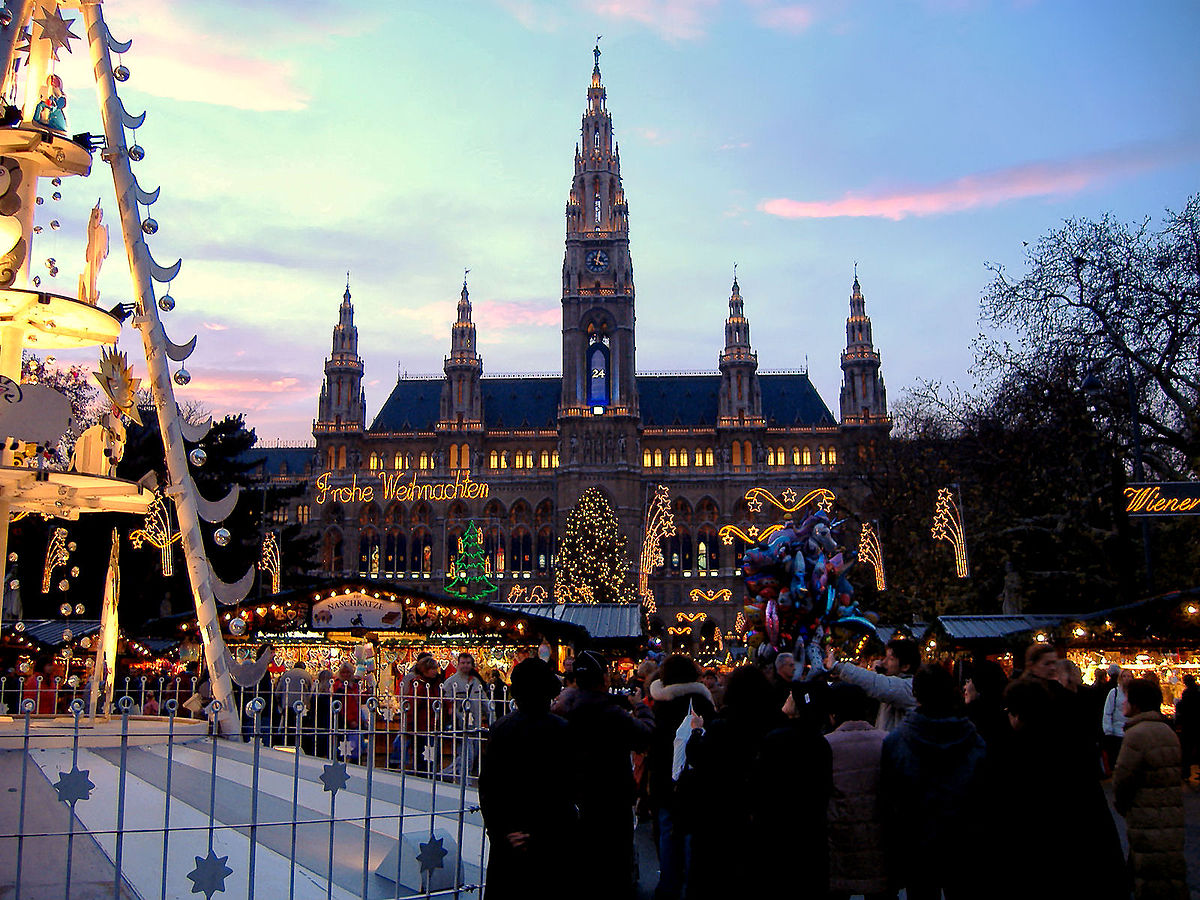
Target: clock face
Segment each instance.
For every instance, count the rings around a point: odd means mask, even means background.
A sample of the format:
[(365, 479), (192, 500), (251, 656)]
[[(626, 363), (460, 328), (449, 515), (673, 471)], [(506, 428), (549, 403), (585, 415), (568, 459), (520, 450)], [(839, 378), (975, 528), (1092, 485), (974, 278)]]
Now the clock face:
[(594, 272), (602, 272), (608, 267), (609, 261), (608, 254), (603, 250), (596, 249), (588, 252), (585, 258), (585, 263), (589, 271)]

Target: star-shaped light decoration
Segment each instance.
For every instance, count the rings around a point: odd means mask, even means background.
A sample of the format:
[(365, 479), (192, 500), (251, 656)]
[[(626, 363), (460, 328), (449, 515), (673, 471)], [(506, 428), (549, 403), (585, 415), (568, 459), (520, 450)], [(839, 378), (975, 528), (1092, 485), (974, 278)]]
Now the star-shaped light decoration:
[(420, 851), (416, 858), (419, 862), (421, 874), (429, 871), (430, 875), (436, 869), (444, 867), (444, 859), (449, 853), (444, 847), (442, 838), (431, 837), (430, 841), (419, 845)]
[(192, 893), (204, 893), (207, 900), (211, 900), (212, 895), (218, 891), (225, 892), (225, 879), (234, 872), (227, 864), (228, 856), (219, 857), (210, 849), (206, 857), (194, 857), (196, 866), (187, 876), (193, 883)]
[(42, 18), (33, 17), (33, 22), (42, 28), (37, 39), (50, 41), (53, 60), (59, 60), (58, 49), (64, 49), (70, 54), (71, 50), (69, 43), (69, 39), (81, 39), (69, 29), (75, 20), (66, 20), (62, 16), (57, 4), (52, 12), (42, 5)]
[(90, 798), (91, 791), (95, 786), (89, 779), (89, 770), (80, 770), (76, 765), (67, 773), (61, 773), (58, 781), (53, 785), (61, 801), (72, 804), (80, 800), (86, 800)]
[(339, 762), (324, 765), (322, 774), (319, 778), (323, 785), (323, 791), (335, 794), (338, 790), (345, 788), (349, 780), (346, 763)]
[(760, 512), (762, 508), (762, 500), (756, 496), (747, 501), (747, 506), (750, 511), (754, 513)]
[(106, 347), (102, 352), (98, 371), (93, 373), (102, 390), (111, 402), (114, 411), (127, 416), (138, 424), (142, 424), (136, 401), (136, 392), (142, 380), (133, 376), (133, 371), (124, 352)]
[(795, 504), (797, 494), (794, 489), (789, 487), (782, 492), (782, 500), (789, 505)]
[(752, 525), (747, 532), (748, 536), (753, 539), (756, 539), (759, 533), (757, 526)]
[(721, 540), (724, 545), (732, 545), (734, 539), (732, 534), (726, 533), (721, 535)]

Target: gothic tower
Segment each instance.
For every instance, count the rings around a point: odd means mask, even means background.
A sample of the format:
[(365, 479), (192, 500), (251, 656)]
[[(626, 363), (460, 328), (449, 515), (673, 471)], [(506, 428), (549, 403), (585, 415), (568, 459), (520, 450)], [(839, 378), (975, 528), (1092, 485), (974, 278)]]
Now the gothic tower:
[(354, 312), (348, 282), (339, 311), (339, 321), (333, 330), (331, 355), (325, 362), (325, 379), (320, 392), (317, 426), (324, 426), (323, 430), (362, 431), (365, 425), (365, 397), (361, 386), (364, 366), (357, 349), (358, 335), (353, 319)]
[(628, 212), (620, 177), (619, 148), (614, 144), (612, 124), (598, 62), (600, 54), (598, 46), (582, 124), (582, 142), (576, 148), (573, 180), (566, 209), (566, 245), (563, 269), (563, 376), (559, 418), (587, 415), (638, 416), (634, 355), (634, 294), (632, 265), (629, 251)]
[(480, 380), (482, 373), (482, 359), (476, 348), (476, 330), (472, 320), (472, 311), (465, 277), (457, 310), (457, 318), (452, 327), (450, 355), (444, 361), (445, 380), (441, 392), (439, 429), (479, 431), (483, 429)]
[(729, 305), (729, 315), (725, 324), (725, 347), (719, 357), (719, 367), (721, 374), (718, 408), (718, 428), (749, 428), (763, 425), (761, 394), (757, 372), (757, 355), (751, 348), (749, 323), (745, 316), (739, 285), (735, 274)]
[(857, 426), (889, 424), (885, 388), (880, 371), (880, 355), (873, 345), (871, 320), (865, 313), (865, 302), (856, 273), (855, 275), (850, 300), (850, 314), (846, 322), (847, 345), (841, 356), (841, 365), (844, 375), (840, 398), (841, 424)]

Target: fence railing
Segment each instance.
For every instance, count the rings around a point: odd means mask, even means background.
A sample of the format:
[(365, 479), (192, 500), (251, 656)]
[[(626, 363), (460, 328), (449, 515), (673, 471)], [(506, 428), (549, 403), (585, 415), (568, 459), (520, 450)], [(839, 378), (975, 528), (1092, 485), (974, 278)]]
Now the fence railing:
[(219, 709), (191, 679), (126, 679), (117, 687), (113, 708), (91, 716), (85, 686), (36, 676), (17, 688), (0, 678), (0, 699), (12, 717), (0, 726), (0, 821), (15, 825), (15, 834), (0, 835), (0, 894), (11, 885), (14, 897), (76, 897), (86, 883), (91, 896), (165, 898), (226, 891), (222, 896), (307, 898), (479, 896), (486, 866), (487, 844), (475, 786), (488, 725), (510, 708), (504, 692), (475, 685), (466, 693), (449, 686), (419, 685), (409, 693), (361, 693), (351, 685), (314, 692), (305, 679), (282, 678), (261, 688), (239, 691), (243, 734), (216, 738), (208, 726)]

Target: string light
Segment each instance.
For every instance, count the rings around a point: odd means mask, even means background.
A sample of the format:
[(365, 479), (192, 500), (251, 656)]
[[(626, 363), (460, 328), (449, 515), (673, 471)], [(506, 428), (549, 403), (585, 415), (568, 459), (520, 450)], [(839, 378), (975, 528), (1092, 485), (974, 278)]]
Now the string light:
[(732, 593), (730, 589), (722, 589), (714, 591), (696, 589), (692, 589), (689, 594), (690, 598), (693, 602), (705, 601), (710, 602), (727, 602), (732, 600)]
[(950, 543), (954, 549), (957, 578), (968, 578), (969, 574), (962, 517), (950, 487), (939, 488), (931, 534), (934, 540), (942, 540)]
[(274, 532), (268, 532), (264, 538), (260, 559), (258, 565), (259, 569), (268, 574), (271, 580), (271, 593), (278, 593), (280, 589), (280, 554), (278, 542)]
[(872, 523), (868, 522), (863, 524), (860, 537), (859, 548), (859, 556), (860, 560), (872, 566), (875, 574), (876, 588), (881, 591), (887, 589), (879, 537)]
[(158, 495), (154, 500), (147, 511), (143, 528), (131, 532), (129, 538), (134, 549), (141, 549), (144, 542), (148, 542), (160, 550), (162, 570), (164, 577), (170, 577), (173, 573), (171, 546), (174, 542), (181, 541), (181, 533), (172, 531), (169, 512), (165, 497)]
[(42, 593), (48, 593), (53, 572), (55, 568), (66, 563), (69, 558), (69, 553), (66, 540), (67, 532), (66, 528), (58, 527), (54, 531), (48, 544), (43, 570), (42, 587)]
[(644, 536), (640, 560), (638, 582), (639, 595), (648, 619), (657, 609), (652, 592), (649, 587), (649, 576), (654, 569), (665, 563), (661, 543), (676, 533), (676, 528), (670, 508), (669, 489), (664, 485), (656, 485), (654, 496), (647, 510), (644, 531)]
[(587, 603), (620, 601), (626, 589), (626, 574), (630, 567), (626, 552), (626, 541), (619, 532), (617, 520), (601, 489), (593, 487), (585, 490), (567, 517), (566, 526), (558, 557), (557, 577), (554, 590), (556, 601), (560, 603), (570, 600)]

